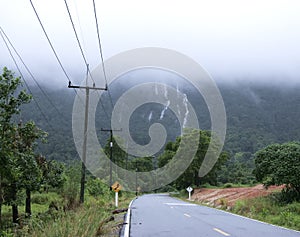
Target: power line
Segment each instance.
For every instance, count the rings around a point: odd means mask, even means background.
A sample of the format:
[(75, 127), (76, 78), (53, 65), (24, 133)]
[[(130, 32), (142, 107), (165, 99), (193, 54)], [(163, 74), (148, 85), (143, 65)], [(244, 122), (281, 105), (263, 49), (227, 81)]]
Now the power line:
[[(1, 30), (0, 33), (1, 36), (13, 61), (19, 73), (23, 79), (24, 83), (30, 94), (33, 95), (33, 94), (25, 79), (25, 78), (22, 73), (13, 55), (3, 35), (4, 34), (5, 36), (5, 34), (2, 28), (0, 27)], [(54, 129), (48, 120), (46, 116), (43, 112), (41, 108), (38, 103), (33, 96), (32, 97), (34, 102), (44, 118), (46, 122), (53, 131)]]
[(71, 82), (71, 81), (59, 58), (54, 48), (52, 43), (51, 42), (49, 37), (48, 36), (44, 27), (36, 10), (32, 2), (32, 0), (30, 0), (31, 5), (40, 24), (47, 39), (49, 44), (50, 45), (53, 52), (60, 66), (63, 71), (69, 82)]
[(19, 60), (20, 60), (27, 71), (38, 87), (51, 105), (61, 116), (63, 116), (61, 112), (60, 112), (56, 106), (52, 101), (48, 95), (39, 84), (38, 82), (33, 75), (25, 63), (22, 58), (13, 45), (9, 38), (1, 27), (0, 28), (3, 34), (6, 38), (8, 42), (14, 51), (17, 56), (18, 56)]
[[(111, 116), (109, 116), (107, 111), (106, 111), (102, 101), (101, 98), (101, 94), (99, 94), (100, 96), (99, 97), (99, 101), (103, 111), (104, 111), (105, 115), (109, 121), (110, 117)], [(97, 93), (99, 92), (98, 90)]]
[[(94, 84), (93, 86), (95, 87), (95, 82), (91, 74), (89, 67), (89, 65), (83, 51), (83, 49), (80, 42), (75, 26), (73, 21), (72, 18), (68, 5), (66, 0), (64, 1), (66, 6), (66, 7), (69, 17), (74, 33), (79, 47), (85, 64), (87, 68), (87, 75), (91, 75), (90, 76)], [(106, 116), (109, 120), (109, 116), (105, 109), (103, 104), (100, 98), (100, 103), (102, 108), (105, 113)], [(107, 91), (108, 90), (107, 86), (107, 82), (106, 77), (105, 75), (106, 87)], [(79, 16), (78, 17), (79, 19)], [(98, 94), (98, 91), (97, 92)], [(111, 99), (111, 96), (110, 97)], [(112, 103), (112, 100), (111, 101)]]
[(64, 0), (65, 4), (69, 17), (70, 21), (72, 25), (73, 30), (75, 34), (76, 39), (79, 47), (85, 64), (88, 69), (88, 72), (94, 84), (93, 86), (95, 86), (95, 82), (91, 74), (89, 69), (87, 60), (85, 56), (80, 42), (78, 36), (77, 32), (75, 28), (74, 22), (73, 22), (71, 14), (66, 0)]
[[(35, 8), (33, 3), (32, 0), (30, 0), (31, 5), (39, 22), (51, 48), (60, 66), (63, 71), (69, 82), (69, 88), (72, 84), (72, 83), (70, 79), (60, 60), (48, 35), (38, 14), (36, 8)], [(79, 40), (77, 34), (75, 27), (73, 23), (71, 15), (66, 1), (65, 2), (69, 15), (76, 37), (78, 43), (82, 54), (86, 65), (87, 67), (88, 68), (88, 65), (85, 57)], [(108, 119), (109, 117), (107, 113), (104, 108), (104, 107), (102, 103), (100, 99), (100, 101), (101, 105), (107, 117)], [(75, 94), (79, 96), (80, 101), (83, 103), (83, 102), (76, 90), (74, 89)], [(90, 69), (88, 69), (88, 73), (89, 73), (93, 81), (94, 81), (89, 70)]]
[[(53, 44), (52, 44), (50, 39), (43, 25), (43, 23), (42, 23), (40, 18), (32, 1), (33, 0), (30, 0), (31, 5), (39, 22), (42, 29), (53, 52), (61, 68), (69, 83), (69, 85), (72, 83), (69, 76), (66, 71), (61, 62), (58, 56), (58, 55), (55, 50)], [(77, 95), (77, 91), (74, 89), (75, 94)], [(83, 100), (79, 97), (79, 98), (81, 101)]]
[(98, 20), (96, 10), (95, 0), (93, 0), (93, 5), (95, 20), (97, 33), (99, 49), (101, 58), (102, 66), (103, 73), (106, 84), (107, 89), (112, 107), (113, 108), (114, 106), (111, 95), (110, 91), (108, 87), (108, 83), (106, 74), (104, 62), (103, 55), (102, 47), (100, 38), (100, 34)]

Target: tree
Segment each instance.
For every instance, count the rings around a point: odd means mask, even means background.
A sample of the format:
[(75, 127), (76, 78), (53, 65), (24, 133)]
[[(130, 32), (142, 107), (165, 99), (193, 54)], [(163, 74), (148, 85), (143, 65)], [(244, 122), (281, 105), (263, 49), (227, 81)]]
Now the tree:
[[(209, 131), (192, 131), (200, 133), (200, 140), (198, 144), (198, 148), (195, 156), (193, 160), (189, 166), (180, 177), (175, 180), (173, 184), (174, 184), (176, 188), (181, 189), (188, 187), (190, 185), (194, 185), (198, 186), (204, 183), (209, 183), (215, 185), (217, 184), (217, 172), (221, 167), (228, 159), (229, 155), (225, 152), (222, 152), (218, 160), (212, 169), (205, 177), (199, 178), (198, 173), (203, 161), (209, 145), (210, 141), (210, 137), (211, 135)], [(165, 150), (161, 156), (159, 157), (158, 162), (159, 167), (161, 167), (168, 163), (173, 157), (175, 155), (180, 143), (182, 139), (181, 137), (178, 137), (175, 142), (169, 142), (166, 146)], [(184, 144), (187, 146), (190, 144)]]
[(0, 189), (0, 217), (1, 215), (1, 208), (3, 200), (2, 196), (3, 190), (2, 185), (2, 181), (5, 177), (5, 179), (10, 180), (10, 184), (12, 201), (12, 207), (13, 221), (18, 223), (18, 211), (16, 202), (17, 188), (17, 184), (13, 178), (19, 171), (14, 165), (13, 159), (17, 156), (16, 149), (15, 139), (17, 135), (17, 128), (13, 120), (13, 116), (20, 113), (20, 106), (30, 102), (31, 96), (27, 94), (24, 90), (18, 91), (19, 86), (21, 86), (20, 78), (14, 78), (14, 74), (5, 67), (4, 67), (2, 75), (0, 77), (0, 142), (1, 146), (0, 153), (0, 160), (1, 164), (0, 171), (0, 182), (1, 180)]
[(255, 168), (254, 173), (258, 181), (262, 182), (267, 188), (271, 185), (285, 185), (285, 189), (283, 189), (283, 194), (288, 194), (284, 196), (286, 197), (287, 201), (300, 200), (300, 142), (289, 142), (282, 144), (274, 144), (270, 145), (265, 148), (258, 151), (255, 155)]
[[(112, 161), (117, 165), (123, 168), (126, 168), (127, 154), (118, 144), (123, 142), (119, 137), (112, 137), (112, 144), (113, 142), (112, 151)], [(110, 143), (110, 139), (108, 139), (106, 144), (104, 148), (104, 151), (108, 158), (110, 158), (110, 148), (111, 150)], [(117, 140), (118, 142), (117, 144)]]
[(37, 190), (40, 188), (42, 179), (42, 174), (41, 170), (38, 165), (35, 155), (34, 150), (37, 144), (36, 142), (38, 139), (45, 138), (46, 133), (37, 127), (33, 121), (30, 121), (23, 125), (20, 121), (17, 130), (17, 135), (16, 139), (17, 147), (17, 155), (14, 157), (18, 159), (17, 164), (20, 168), (20, 171), (18, 177), (18, 188), (23, 188), (26, 190), (25, 211), (26, 216), (31, 216), (31, 191)]
[(154, 169), (153, 161), (153, 157), (134, 157), (130, 162), (129, 169), (133, 170), (137, 170), (139, 172), (146, 172), (150, 171)]
[(55, 188), (62, 188), (66, 180), (65, 171), (65, 166), (64, 164), (54, 160), (48, 161), (47, 161), (45, 157), (44, 157), (40, 155), (36, 156), (36, 161), (42, 173), (41, 187), (46, 191), (47, 193), (50, 187)]

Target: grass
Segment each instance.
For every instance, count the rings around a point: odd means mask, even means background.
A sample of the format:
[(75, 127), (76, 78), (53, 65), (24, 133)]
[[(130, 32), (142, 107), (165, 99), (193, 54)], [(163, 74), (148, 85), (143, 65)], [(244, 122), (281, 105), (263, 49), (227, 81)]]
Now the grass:
[(231, 210), (231, 212), (245, 216), (262, 221), (272, 224), (281, 226), (289, 228), (300, 231), (300, 202), (295, 202), (288, 204), (281, 204), (273, 200), (273, 195), (270, 196), (238, 201), (235, 205)]
[[(112, 215), (112, 211), (116, 209), (114, 206), (114, 194), (109, 193), (96, 197), (97, 198), (87, 195), (86, 196), (84, 204), (72, 210), (64, 211), (62, 206), (58, 205), (59, 210), (49, 208), (50, 202), (55, 202), (61, 205), (62, 201), (63, 201), (59, 195), (55, 193), (42, 194), (36, 193), (32, 195), (32, 199), (34, 202), (32, 205), (32, 217), (22, 221), (22, 228), (18, 227), (7, 226), (5, 231), (0, 232), (0, 236), (11, 237), (20, 236), (29, 237), (34, 237), (47, 236), (52, 237), (77, 236), (86, 237), (110, 235), (108, 236), (118, 236), (119, 225), (123, 222), (123, 213), (119, 215)], [(133, 199), (134, 195), (130, 193), (123, 192), (119, 199), (119, 209), (128, 207), (130, 201)], [(10, 207), (4, 207), (3, 216), (10, 217)], [(21, 211), (25, 209), (21, 205), (19, 208), (21, 216), (24, 214)], [(12, 221), (8, 221), (9, 224)], [(113, 221), (108, 221), (113, 219)]]

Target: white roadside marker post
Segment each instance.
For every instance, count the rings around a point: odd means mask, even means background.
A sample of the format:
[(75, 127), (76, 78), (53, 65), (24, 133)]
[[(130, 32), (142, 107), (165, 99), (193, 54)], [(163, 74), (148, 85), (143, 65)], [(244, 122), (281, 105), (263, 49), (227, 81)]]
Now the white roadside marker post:
[(189, 186), (186, 190), (188, 191), (189, 195), (188, 201), (189, 200), (190, 202), (191, 198), (191, 193), (193, 190), (193, 188)]
[(115, 192), (115, 206), (118, 207), (118, 192)]

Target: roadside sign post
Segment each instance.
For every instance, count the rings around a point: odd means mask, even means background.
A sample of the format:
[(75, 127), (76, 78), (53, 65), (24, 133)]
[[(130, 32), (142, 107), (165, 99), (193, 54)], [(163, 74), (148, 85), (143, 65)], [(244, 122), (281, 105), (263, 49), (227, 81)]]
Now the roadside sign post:
[(118, 192), (115, 192), (115, 206), (118, 207)]
[(111, 188), (115, 193), (115, 206), (118, 207), (118, 193), (122, 188), (122, 186), (117, 182), (115, 182), (111, 187)]
[(188, 200), (191, 200), (191, 193), (193, 190), (193, 188), (189, 186), (186, 190), (188, 191), (189, 195), (189, 196)]

